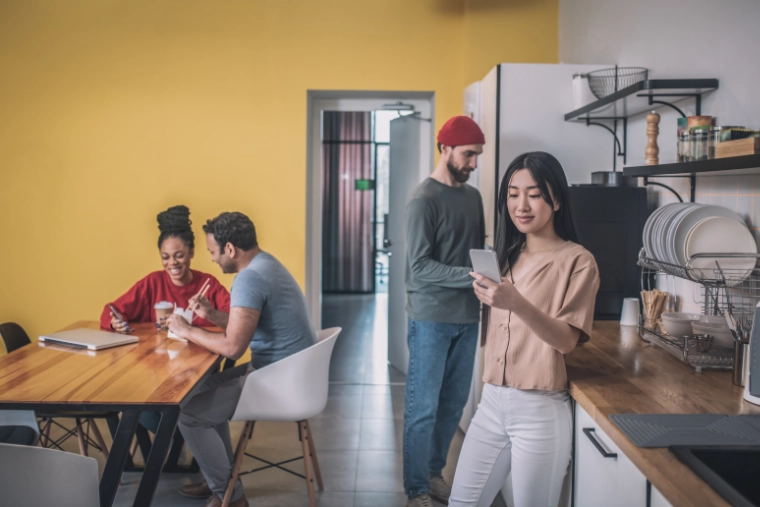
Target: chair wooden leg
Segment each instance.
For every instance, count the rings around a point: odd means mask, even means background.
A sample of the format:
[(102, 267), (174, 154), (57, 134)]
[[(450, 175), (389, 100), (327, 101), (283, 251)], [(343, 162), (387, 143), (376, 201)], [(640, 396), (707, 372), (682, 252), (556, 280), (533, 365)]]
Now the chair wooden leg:
[(94, 419), (89, 419), (89, 427), (92, 431), (94, 439), (98, 445), (101, 449), (101, 453), (107, 461), (109, 457), (109, 451), (101, 434)]
[(88, 456), (87, 449), (87, 445), (84, 438), (84, 433), (80, 419), (76, 417), (76, 432), (79, 445), (80, 453), (83, 456)]
[(300, 427), (305, 473), (306, 477), (309, 502), (310, 507), (316, 507), (316, 502), (314, 488), (314, 481), (312, 471), (312, 464), (307, 436), (308, 434), (308, 428), (304, 420), (298, 423)]
[(319, 465), (312, 432), (311, 431), (310, 424), (307, 419), (305, 422), (306, 433), (306, 437), (308, 440), (309, 447), (311, 460), (313, 465), (314, 473), (317, 483), (319, 490), (323, 492), (324, 488), (321, 473)]
[(222, 507), (229, 507), (231, 500), (232, 494), (238, 478), (239, 471), (245, 456), (245, 451), (248, 442), (251, 437), (254, 424), (253, 420), (245, 423), (235, 454), (235, 459), (231, 475), (222, 504)]

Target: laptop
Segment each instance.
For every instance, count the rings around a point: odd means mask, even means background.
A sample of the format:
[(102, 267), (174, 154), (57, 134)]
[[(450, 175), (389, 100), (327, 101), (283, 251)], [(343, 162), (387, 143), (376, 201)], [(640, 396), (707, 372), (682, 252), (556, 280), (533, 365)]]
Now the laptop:
[(81, 329), (68, 330), (40, 336), (38, 338), (40, 342), (59, 344), (91, 350), (99, 350), (138, 342), (138, 337), (116, 333), (86, 328), (79, 328)]

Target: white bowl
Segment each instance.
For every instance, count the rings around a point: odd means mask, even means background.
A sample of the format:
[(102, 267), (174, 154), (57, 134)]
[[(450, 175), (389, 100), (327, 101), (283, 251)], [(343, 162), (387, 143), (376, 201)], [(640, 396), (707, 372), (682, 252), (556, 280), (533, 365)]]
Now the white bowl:
[(732, 348), (734, 340), (730, 329), (726, 326), (722, 328), (708, 325), (704, 325), (698, 322), (694, 322), (692, 325), (693, 334), (706, 334), (714, 337), (713, 345), (717, 345)]
[(729, 329), (725, 316), (719, 315), (701, 315), (698, 322), (703, 325), (708, 325), (723, 326), (727, 329)]
[(700, 314), (695, 314), (680, 312), (667, 312), (662, 314), (662, 320), (663, 326), (668, 334), (675, 337), (681, 337), (692, 334), (692, 322), (698, 321), (700, 317)]
[(699, 321), (703, 315), (698, 314), (694, 313), (682, 312), (665, 312), (661, 314), (662, 319), (665, 320), (677, 322), (688, 322)]

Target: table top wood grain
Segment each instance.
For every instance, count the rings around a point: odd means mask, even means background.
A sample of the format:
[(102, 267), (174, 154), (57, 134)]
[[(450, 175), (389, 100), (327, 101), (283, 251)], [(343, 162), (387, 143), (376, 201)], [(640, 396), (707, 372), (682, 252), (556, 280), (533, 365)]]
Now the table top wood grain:
[[(166, 331), (157, 332), (153, 323), (130, 324), (140, 342), (98, 351), (93, 351), (36, 341), (0, 358), (0, 406), (11, 404), (33, 404), (37, 406), (47, 404), (107, 405), (177, 405), (217, 363), (220, 357), (197, 345), (167, 338)], [(64, 330), (83, 328), (99, 329), (98, 321), (81, 321), (68, 326)]]
[(731, 372), (723, 370), (705, 370), (698, 372), (656, 345), (648, 345), (639, 338), (635, 327), (622, 326), (617, 322), (595, 321), (590, 341), (567, 356), (566, 361), (570, 383), (570, 394), (589, 414), (625, 454), (673, 506), (728, 506), (727, 502), (679, 460), (667, 448), (645, 449), (634, 446), (609, 419), (609, 415), (620, 413), (656, 414), (760, 414), (760, 408), (743, 400), (743, 388), (733, 385)]

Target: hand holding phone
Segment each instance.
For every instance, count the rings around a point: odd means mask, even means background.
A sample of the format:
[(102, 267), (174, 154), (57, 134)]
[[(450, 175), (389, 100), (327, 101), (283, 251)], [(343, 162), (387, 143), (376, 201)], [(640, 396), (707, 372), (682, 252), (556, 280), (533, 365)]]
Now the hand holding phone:
[(113, 305), (109, 304), (109, 308), (113, 317), (117, 320), (118, 324), (118, 328), (114, 327), (112, 322), (112, 326), (115, 331), (128, 333), (132, 331), (129, 326), (127, 322), (119, 312), (115, 309)]
[(498, 261), (495, 252), (491, 250), (471, 249), (470, 253), (473, 269), (473, 271), (487, 278), (496, 283), (501, 283), (501, 276)]

